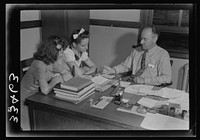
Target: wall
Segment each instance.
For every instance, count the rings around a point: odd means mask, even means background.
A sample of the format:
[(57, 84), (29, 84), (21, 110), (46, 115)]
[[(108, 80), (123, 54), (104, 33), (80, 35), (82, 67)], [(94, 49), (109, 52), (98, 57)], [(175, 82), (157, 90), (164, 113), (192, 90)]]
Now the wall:
[[(123, 28), (119, 27), (103, 26), (90, 25), (90, 43), (89, 52), (90, 58), (94, 61), (98, 68), (102, 65), (114, 66), (115, 65), (121, 62), (129, 55), (132, 48), (131, 47), (132, 45), (136, 45), (138, 34), (138, 29), (136, 28)], [(140, 10), (90, 10), (90, 19), (100, 19), (107, 20), (126, 21), (139, 22), (140, 12)]]
[[(20, 32), (20, 59), (21, 61), (29, 58), (33, 56), (33, 54), (36, 50), (36, 47), (39, 42), (40, 42), (41, 38), (41, 27), (34, 27), (36, 28), (31, 28), (21, 29)], [(20, 21), (22, 22), (27, 21), (40, 20), (40, 11), (38, 10), (22, 10), (20, 14)]]
[(96, 64), (98, 68), (102, 65), (114, 66), (115, 65), (121, 62), (126, 59), (127, 56), (129, 55), (132, 48), (131, 46), (136, 44), (137, 40), (138, 33), (138, 29), (133, 29), (114, 27), (93, 26), (90, 26), (90, 35), (91, 33), (90, 42), (89, 54), (92, 61)]
[(136, 21), (136, 22), (140, 20), (140, 10), (90, 10), (90, 18), (93, 19), (98, 19), (111, 20), (126, 21)]

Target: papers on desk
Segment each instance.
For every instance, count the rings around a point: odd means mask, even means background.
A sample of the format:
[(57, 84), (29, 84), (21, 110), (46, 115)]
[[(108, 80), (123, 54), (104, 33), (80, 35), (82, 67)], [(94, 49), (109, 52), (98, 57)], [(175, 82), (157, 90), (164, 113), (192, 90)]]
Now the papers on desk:
[(110, 79), (115, 78), (115, 74), (102, 74), (103, 77)]
[(183, 94), (189, 94), (184, 91), (176, 89), (169, 88), (165, 87), (166, 88), (163, 88), (159, 90), (156, 92), (155, 91), (155, 96), (157, 94), (159, 96), (163, 96), (161, 97), (172, 99), (176, 98), (180, 98)]
[(88, 79), (92, 79), (94, 77), (91, 75), (83, 75), (85, 74), (81, 75), (81, 77)]
[(189, 110), (189, 94), (185, 92), (186, 93), (182, 93), (181, 97), (177, 98), (173, 98), (167, 101), (170, 103), (176, 103), (180, 104), (182, 110)]
[(143, 121), (140, 126), (146, 129), (153, 130), (189, 130), (189, 121), (184, 120), (173, 117), (172, 117), (165, 115), (160, 114), (156, 113), (158, 114), (147, 113)]
[(124, 112), (138, 115), (143, 116), (144, 116), (145, 118), (146, 114), (142, 114), (137, 112), (136, 109), (137, 111), (138, 106), (134, 106), (130, 109), (126, 109), (126, 108), (119, 107), (115, 110)]
[[(167, 88), (167, 87), (159, 89), (160, 90), (153, 90), (154, 87), (153, 86), (145, 85), (129, 85), (129, 86), (125, 88), (124, 92), (137, 95), (144, 95), (142, 96), (149, 95), (153, 95), (165, 98), (168, 98), (167, 102), (170, 103), (175, 103), (180, 104), (182, 110), (189, 110), (189, 93), (177, 89)], [(154, 101), (151, 99), (142, 98), (138, 103), (148, 107), (151, 107), (160, 104), (166, 104), (166, 102), (162, 101)]]
[(101, 91), (99, 92), (107, 90), (109, 88), (113, 85), (117, 83), (117, 80), (112, 79), (108, 79), (100, 75), (99, 75), (97, 76), (96, 76), (91, 79), (95, 85), (95, 90), (97, 91)]
[(184, 91), (170, 88), (167, 88), (167, 87), (156, 90), (153, 90), (154, 86), (146, 85), (129, 85), (129, 86), (125, 88), (124, 92), (135, 94), (148, 95), (152, 95), (159, 96), (165, 98), (173, 99), (180, 98), (184, 95), (182, 94), (189, 94)]
[(120, 87), (124, 87), (124, 88), (128, 87), (131, 83), (132, 82), (120, 81)]
[(92, 105), (92, 107), (99, 108), (97, 109), (102, 109), (106, 107), (111, 101), (113, 98), (113, 97), (102, 96), (97, 102)]
[(144, 106), (151, 108), (161, 105), (166, 104), (168, 104), (168, 102), (164, 101), (160, 101), (148, 98), (142, 97), (137, 103)]
[(150, 93), (151, 92), (153, 91), (151, 90), (153, 87), (154, 86), (146, 85), (130, 85), (126, 87), (124, 91), (125, 92), (133, 94), (142, 95), (146, 95)]
[(98, 85), (103, 84), (109, 81), (110, 80), (100, 75), (99, 75), (97, 76), (96, 76), (91, 79), (94, 83), (94, 84)]

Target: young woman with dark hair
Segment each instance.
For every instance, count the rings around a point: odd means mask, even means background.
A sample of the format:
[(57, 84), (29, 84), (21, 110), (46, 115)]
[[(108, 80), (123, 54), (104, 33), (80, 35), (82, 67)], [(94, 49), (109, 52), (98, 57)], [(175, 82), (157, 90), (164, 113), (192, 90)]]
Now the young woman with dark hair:
[(38, 46), (37, 50), (33, 55), (34, 59), (31, 65), (28, 70), (23, 77), (21, 81), (21, 97), (20, 95), (21, 101), (21, 128), (24, 130), (30, 130), (28, 108), (24, 103), (25, 99), (29, 96), (34, 94), (39, 91), (40, 91), (44, 94), (48, 94), (57, 83), (63, 82), (63, 78), (61, 74), (57, 73), (54, 72), (53, 68), (53, 64), (62, 56), (63, 52), (67, 45), (65, 40), (57, 36), (53, 35), (54, 36), (50, 36), (47, 40), (43, 42)]

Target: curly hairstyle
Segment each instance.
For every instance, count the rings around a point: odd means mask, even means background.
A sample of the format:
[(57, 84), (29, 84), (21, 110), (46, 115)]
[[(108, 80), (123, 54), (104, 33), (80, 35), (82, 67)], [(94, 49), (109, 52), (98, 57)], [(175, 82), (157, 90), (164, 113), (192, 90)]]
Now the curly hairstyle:
[(51, 36), (50, 36), (47, 40), (43, 42), (38, 45), (37, 50), (33, 55), (33, 56), (35, 59), (43, 61), (44, 63), (48, 65), (55, 62), (57, 59), (59, 54), (59, 50), (60, 52), (62, 48), (64, 50), (68, 45), (68, 44), (67, 40), (58, 36), (54, 35), (53, 35)]
[(89, 32), (87, 31), (82, 32), (84, 33), (79, 34), (77, 38), (75, 40), (73, 37), (74, 34), (78, 34), (79, 33), (81, 29), (78, 29), (72, 32), (74, 33), (71, 34), (70, 41), (70, 46), (74, 41), (74, 43), (79, 44), (80, 44), (83, 39), (88, 38), (89, 38)]

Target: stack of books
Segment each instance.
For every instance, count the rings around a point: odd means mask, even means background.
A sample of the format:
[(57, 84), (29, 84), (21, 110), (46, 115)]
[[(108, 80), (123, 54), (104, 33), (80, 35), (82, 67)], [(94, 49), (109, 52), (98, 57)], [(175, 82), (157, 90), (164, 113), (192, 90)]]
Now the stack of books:
[(93, 80), (83, 78), (79, 76), (77, 76), (65, 82), (55, 86), (53, 89), (55, 94), (55, 98), (56, 98), (69, 101), (70, 102), (72, 102), (76, 104), (93, 94), (95, 91), (95, 84), (91, 81)]

